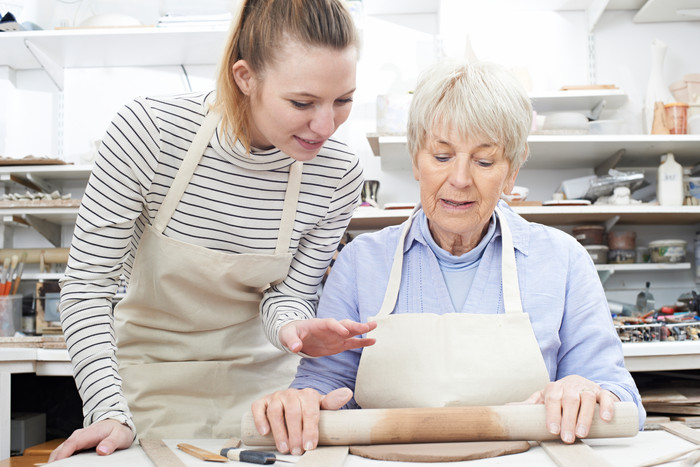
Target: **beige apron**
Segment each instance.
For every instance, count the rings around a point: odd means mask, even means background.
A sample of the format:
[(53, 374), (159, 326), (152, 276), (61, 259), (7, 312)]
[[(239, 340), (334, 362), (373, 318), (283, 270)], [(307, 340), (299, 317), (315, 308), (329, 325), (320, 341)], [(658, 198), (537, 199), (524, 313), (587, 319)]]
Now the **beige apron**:
[(501, 405), (508, 402), (524, 400), (536, 391), (544, 388), (549, 379), (544, 361), (527, 314), (522, 311), (511, 232), (503, 215), (497, 207), (496, 212), (500, 220), (502, 241), (502, 282), (505, 314), (431, 313), (411, 313), (393, 314), (400, 285), (404, 242), (413, 218), (407, 221), (397, 247), (383, 304), (376, 317), (377, 327), (369, 336), (376, 338), (376, 344), (363, 349), (356, 380), (355, 399), (362, 408), (424, 407)]
[(263, 289), (286, 278), (293, 257), (289, 250), (301, 179), (302, 163), (294, 162), (291, 167), (275, 254), (226, 254), (166, 237), (162, 234), (174, 211), (220, 121), (220, 115), (210, 110), (195, 138), (151, 226), (146, 226), (138, 247), (127, 293), (115, 309), (118, 347), (117, 355), (123, 391), (133, 415), (138, 435), (165, 438), (228, 438), (239, 435), (242, 414), (249, 409), (252, 401), (269, 392), (286, 388), (293, 378), (300, 357), (282, 352), (270, 344), (264, 335), (259, 316), (259, 306)]

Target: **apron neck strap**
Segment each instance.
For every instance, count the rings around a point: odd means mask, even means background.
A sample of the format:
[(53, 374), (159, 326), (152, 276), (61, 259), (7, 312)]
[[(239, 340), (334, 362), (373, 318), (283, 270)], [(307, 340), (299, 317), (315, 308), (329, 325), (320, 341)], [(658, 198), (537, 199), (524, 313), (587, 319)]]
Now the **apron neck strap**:
[[(162, 233), (170, 220), (203, 155), (211, 140), (221, 119), (221, 113), (210, 108), (201, 126), (196, 134), (170, 187), (153, 221), (153, 227), (158, 233)], [(286, 190), (279, 232), (277, 238), (275, 254), (285, 253), (289, 251), (300, 190), (303, 162), (295, 161), (290, 165), (288, 182)]]
[(153, 223), (153, 227), (157, 232), (162, 233), (170, 220), (180, 201), (181, 197), (189, 183), (196, 168), (201, 160), (202, 156), (215, 132), (221, 117), (220, 113), (210, 109), (193, 140), (166, 196), (157, 213)]
[(502, 283), (504, 306), (505, 313), (523, 313), (521, 301), (516, 262), (515, 259), (515, 251), (511, 232), (505, 217), (500, 209), (496, 206), (495, 211), (500, 222), (502, 248), (501, 252), (502, 260)]
[[(523, 312), (521, 301), (512, 235), (504, 215), (497, 206), (495, 210), (501, 227), (502, 251), (502, 284), (505, 313), (516, 313)], [(403, 252), (406, 238), (416, 214), (420, 208), (419, 204), (405, 223), (395, 252), (389, 279), (383, 302), (376, 318), (386, 317), (394, 310), (400, 286), (403, 261)]]
[(290, 248), (290, 245), (296, 213), (301, 182), (303, 163), (299, 161), (296, 161), (291, 164), (289, 171), (289, 176), (286, 191), (280, 227), (277, 238), (275, 253), (280, 254), (288, 252)]

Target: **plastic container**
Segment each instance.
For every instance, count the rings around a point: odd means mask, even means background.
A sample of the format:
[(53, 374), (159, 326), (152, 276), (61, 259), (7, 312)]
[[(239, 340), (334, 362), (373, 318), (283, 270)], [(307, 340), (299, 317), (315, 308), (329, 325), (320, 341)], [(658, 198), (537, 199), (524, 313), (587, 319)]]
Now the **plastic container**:
[(584, 225), (573, 228), (572, 232), (574, 237), (583, 245), (604, 245), (605, 243), (604, 239), (605, 229), (604, 225)]
[(665, 105), (666, 117), (666, 122), (669, 128), (670, 134), (686, 134), (687, 130), (687, 117), (689, 105), (683, 102), (674, 102)]
[(584, 247), (588, 252), (592, 259), (594, 264), (606, 264), (608, 260), (608, 254), (609, 248), (604, 245), (585, 245)]
[(680, 263), (686, 261), (686, 250), (687, 242), (683, 240), (673, 239), (669, 239), (667, 240), (659, 240), (649, 243), (650, 257), (652, 263)]
[(608, 232), (608, 246), (610, 250), (636, 250), (636, 232), (632, 231), (619, 231), (617, 232)]
[(608, 253), (608, 263), (613, 264), (630, 264), (635, 262), (636, 258), (636, 249), (628, 250), (622, 250), (618, 249), (614, 250), (610, 249)]
[(672, 152), (665, 155), (661, 156), (661, 163), (657, 172), (657, 200), (660, 205), (679, 206), (683, 204), (684, 195), (683, 178), (683, 173), (682, 166), (676, 162)]

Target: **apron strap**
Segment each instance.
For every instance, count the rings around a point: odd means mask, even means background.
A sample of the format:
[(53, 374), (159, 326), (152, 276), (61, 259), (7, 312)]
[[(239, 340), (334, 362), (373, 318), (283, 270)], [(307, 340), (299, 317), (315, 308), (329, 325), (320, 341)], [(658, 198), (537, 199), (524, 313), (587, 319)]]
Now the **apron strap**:
[[(502, 247), (502, 284), (505, 313), (514, 313), (523, 312), (521, 301), (512, 235), (504, 215), (497, 206), (495, 210), (501, 227)], [(418, 205), (405, 223), (395, 251), (388, 283), (383, 302), (376, 318), (386, 317), (394, 310), (400, 286), (403, 261), (403, 251), (406, 237), (415, 215), (422, 206)]]
[(288, 252), (290, 248), (290, 244), (296, 215), (296, 211), (301, 182), (303, 163), (299, 161), (295, 161), (290, 167), (289, 174), (280, 226), (277, 239), (275, 253), (280, 254)]
[(387, 317), (393, 310), (396, 303), (400, 286), (403, 260), (403, 251), (406, 237), (416, 214), (421, 207), (419, 203), (413, 211), (405, 223), (395, 251), (388, 283), (383, 302), (379, 311), (375, 318)]
[(523, 313), (520, 293), (514, 247), (510, 229), (501, 210), (497, 206), (495, 210), (499, 219), (501, 230), (502, 252), (501, 250), (502, 262), (502, 283), (505, 313)]
[(162, 233), (170, 220), (178, 205), (183, 194), (191, 179), (193, 174), (201, 159), (203, 154), (212, 138), (221, 119), (221, 114), (215, 110), (210, 110), (205, 117), (201, 127), (196, 134), (175, 177), (171, 186), (157, 213), (153, 223), (153, 227), (157, 232)]
[[(221, 119), (221, 115), (218, 111), (210, 110), (207, 114), (200, 128), (196, 134), (174, 179), (172, 184), (157, 213), (153, 222), (153, 227), (157, 232), (162, 233), (170, 220), (203, 155), (211, 140)], [(275, 249), (276, 254), (285, 253), (289, 251), (294, 224), (301, 182), (303, 163), (296, 161), (291, 164), (289, 172), (289, 178), (286, 190), (280, 226)]]

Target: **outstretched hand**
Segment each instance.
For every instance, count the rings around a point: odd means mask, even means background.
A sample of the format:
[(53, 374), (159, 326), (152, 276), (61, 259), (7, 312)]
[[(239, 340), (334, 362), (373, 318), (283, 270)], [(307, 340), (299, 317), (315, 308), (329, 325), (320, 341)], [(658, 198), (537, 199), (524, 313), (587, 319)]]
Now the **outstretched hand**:
[(49, 462), (53, 462), (59, 460), (69, 457), (77, 452), (95, 447), (98, 455), (108, 455), (119, 449), (125, 449), (131, 446), (134, 436), (131, 428), (115, 420), (102, 420), (82, 429), (75, 430), (68, 439), (58, 446), (50, 455)]
[(293, 321), (283, 326), (279, 333), (280, 342), (293, 353), (301, 352), (314, 357), (326, 356), (336, 354), (351, 349), (369, 346), (375, 343), (375, 338), (368, 338), (354, 337), (368, 332), (376, 328), (376, 322), (360, 323), (346, 319), (341, 321), (330, 318), (313, 318), (313, 319)]

